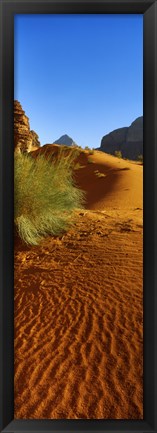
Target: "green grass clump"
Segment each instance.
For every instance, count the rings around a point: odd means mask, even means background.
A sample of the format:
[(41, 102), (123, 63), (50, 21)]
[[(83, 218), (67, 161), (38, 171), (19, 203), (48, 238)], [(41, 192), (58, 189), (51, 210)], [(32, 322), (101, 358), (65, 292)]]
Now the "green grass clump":
[(95, 162), (93, 160), (92, 157), (89, 156), (88, 159), (88, 163), (91, 164)]
[(120, 151), (115, 151), (114, 153), (117, 158), (122, 158), (122, 152)]
[(94, 153), (94, 149), (92, 149), (87, 146), (85, 146), (85, 150), (89, 152), (88, 153), (89, 155), (93, 155)]
[(55, 161), (50, 161), (50, 159), (40, 155), (35, 159), (27, 154), (15, 154), (14, 161), (15, 165), (14, 172), (14, 222), (19, 235), (26, 244), (37, 245), (41, 239), (47, 235), (57, 235), (66, 230), (67, 230), (72, 221), (72, 211), (83, 206), (84, 198), (84, 193), (75, 186), (73, 179), (73, 174), (74, 162), (76, 157), (75, 152), (71, 152), (66, 157), (61, 150)]
[(139, 155), (138, 156), (138, 161), (142, 163), (140, 164), (143, 164), (143, 155), (141, 154)]
[(94, 149), (89, 149), (89, 155), (93, 155), (94, 153)]

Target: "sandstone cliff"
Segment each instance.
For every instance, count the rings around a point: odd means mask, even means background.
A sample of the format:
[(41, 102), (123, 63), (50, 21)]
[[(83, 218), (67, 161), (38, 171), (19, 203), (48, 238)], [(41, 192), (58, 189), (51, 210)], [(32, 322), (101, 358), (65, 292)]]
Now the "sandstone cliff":
[(35, 131), (31, 130), (30, 131), (30, 127), (29, 120), (24, 111), (22, 108), (21, 104), (16, 100), (14, 102), (14, 147), (17, 151), (28, 152), (32, 151), (36, 149), (40, 146), (40, 142), (39, 141), (38, 136)]

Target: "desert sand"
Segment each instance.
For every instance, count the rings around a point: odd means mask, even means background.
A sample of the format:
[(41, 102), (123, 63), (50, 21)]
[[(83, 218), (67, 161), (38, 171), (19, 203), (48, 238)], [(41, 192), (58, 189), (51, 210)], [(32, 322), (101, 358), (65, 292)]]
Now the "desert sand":
[[(82, 168), (78, 169), (75, 174), (77, 184), (87, 192), (86, 209), (76, 211), (76, 220), (68, 232), (58, 237), (49, 237), (43, 240), (39, 246), (29, 247), (23, 244), (19, 239), (15, 237), (15, 282), (14, 289), (15, 299), (14, 318), (15, 365), (14, 418), (19, 419), (48, 419), (143, 419), (143, 212), (143, 167), (137, 163), (123, 160), (97, 151), (90, 158), (89, 164), (87, 154), (81, 157)], [(101, 177), (96, 174), (97, 170), (101, 173)]]

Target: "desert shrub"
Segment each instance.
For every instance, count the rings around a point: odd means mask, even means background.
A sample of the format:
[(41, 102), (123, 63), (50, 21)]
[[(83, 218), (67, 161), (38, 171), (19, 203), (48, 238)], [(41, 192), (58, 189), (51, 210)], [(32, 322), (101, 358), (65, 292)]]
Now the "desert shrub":
[(114, 153), (117, 158), (122, 158), (122, 152), (120, 151), (115, 151)]
[(137, 156), (139, 157), (138, 158), (139, 162), (141, 162), (143, 165), (143, 155), (141, 154)]
[(94, 153), (94, 149), (89, 149), (89, 155), (93, 155)]
[(89, 165), (90, 163), (94, 163), (93, 159), (92, 159), (89, 155), (88, 160)]
[(94, 153), (94, 149), (92, 149), (87, 146), (85, 146), (85, 150), (88, 151), (89, 155), (93, 155)]
[(55, 235), (59, 234), (68, 228), (72, 221), (72, 211), (76, 208), (82, 207), (84, 199), (84, 193), (75, 186), (73, 178), (73, 167), (75, 156), (71, 151), (66, 157), (61, 149), (55, 161), (50, 161), (50, 159), (40, 155), (35, 159), (28, 154), (15, 154), (14, 165), (14, 218), (15, 226), (22, 240), (28, 244), (37, 245), (42, 238), (48, 234)]

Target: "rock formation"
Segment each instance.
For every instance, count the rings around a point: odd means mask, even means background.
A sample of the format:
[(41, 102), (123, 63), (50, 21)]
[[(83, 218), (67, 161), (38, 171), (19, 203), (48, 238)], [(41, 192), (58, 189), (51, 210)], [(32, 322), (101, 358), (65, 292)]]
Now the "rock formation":
[(34, 150), (38, 148), (39, 146), (40, 148), (40, 145), (39, 138), (37, 134), (34, 130), (31, 130), (30, 133), (32, 137), (32, 149), (30, 150)]
[(69, 146), (77, 146), (77, 145), (73, 140), (73, 139), (66, 134), (62, 136), (53, 143), (53, 144), (57, 144)]
[(97, 150), (100, 150), (113, 155), (115, 154), (115, 151), (121, 151), (122, 157), (134, 160), (138, 160), (139, 155), (143, 155), (143, 117), (141, 116), (134, 121), (129, 127), (119, 128), (104, 136), (101, 141), (101, 147)]
[(18, 151), (24, 152), (28, 152), (32, 151), (36, 149), (40, 146), (40, 142), (39, 141), (38, 136), (35, 131), (31, 130), (30, 129), (29, 120), (24, 111), (22, 108), (21, 104), (16, 100), (14, 102), (14, 149)]

